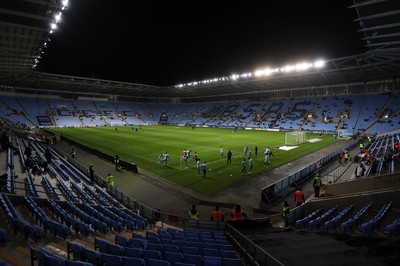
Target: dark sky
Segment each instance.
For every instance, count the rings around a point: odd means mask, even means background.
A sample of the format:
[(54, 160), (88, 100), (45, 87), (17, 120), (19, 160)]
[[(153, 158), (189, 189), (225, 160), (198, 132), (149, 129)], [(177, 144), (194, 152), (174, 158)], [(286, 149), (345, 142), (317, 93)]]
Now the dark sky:
[(123, 0), (70, 0), (69, 9), (63, 16), (57, 30), (51, 37), (51, 41), (43, 56), (37, 70), (44, 72), (68, 75), (163, 86), (174, 85), (211, 78), (227, 76), (254, 71), (267, 66), (278, 67), (304, 60), (311, 61), (322, 58), (332, 59), (357, 54), (364, 51), (358, 24), (352, 20), (357, 18), (356, 10), (347, 8), (352, 4), (352, 0), (294, 1), (212, 1)]

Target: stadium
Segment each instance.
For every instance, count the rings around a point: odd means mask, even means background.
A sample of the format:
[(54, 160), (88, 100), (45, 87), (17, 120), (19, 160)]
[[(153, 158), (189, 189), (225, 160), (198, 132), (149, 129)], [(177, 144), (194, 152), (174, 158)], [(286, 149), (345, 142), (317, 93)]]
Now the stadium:
[[(66, 8), (64, 1), (33, 1), (13, 0), (0, 3), (0, 113), (2, 133), (1, 150), (1, 180), (0, 265), (159, 265), (163, 266), (294, 265), (396, 265), (399, 258), (400, 199), (399, 195), (400, 89), (400, 11), (397, 1), (355, 1), (351, 7), (357, 11), (357, 21), (364, 36), (365, 52), (340, 58), (282, 66), (229, 76), (167, 86), (157, 86), (102, 79), (38, 72), (35, 68), (51, 36), (50, 22), (58, 23), (57, 16)], [(231, 212), (239, 204), (248, 217), (242, 221), (232, 221)], [(225, 215), (225, 221), (212, 221), (209, 216), (217, 205)], [(295, 194), (300, 187), (307, 198), (303, 204), (295, 206)], [(282, 203), (289, 202), (290, 210), (286, 217), (287, 227), (282, 218)], [(198, 220), (187, 216), (192, 204), (196, 206), (200, 215)], [(321, 190), (315, 193), (313, 180), (321, 174)], [(233, 152), (231, 165), (227, 157), (228, 150)], [(94, 175), (90, 175), (89, 167), (94, 167)], [(204, 173), (201, 163), (207, 164)], [(365, 168), (360, 175), (359, 167)]]

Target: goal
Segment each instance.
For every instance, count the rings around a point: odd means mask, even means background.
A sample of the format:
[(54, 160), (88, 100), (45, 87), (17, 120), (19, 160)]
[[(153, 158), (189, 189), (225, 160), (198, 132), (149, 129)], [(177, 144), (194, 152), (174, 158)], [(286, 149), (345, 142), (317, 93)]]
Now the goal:
[(306, 132), (304, 131), (294, 131), (292, 132), (286, 132), (285, 137), (285, 145), (295, 145), (303, 143), (306, 141)]
[(337, 131), (337, 134), (338, 138), (349, 139), (350, 139), (352, 135), (353, 134), (349, 132), (345, 129), (341, 129)]

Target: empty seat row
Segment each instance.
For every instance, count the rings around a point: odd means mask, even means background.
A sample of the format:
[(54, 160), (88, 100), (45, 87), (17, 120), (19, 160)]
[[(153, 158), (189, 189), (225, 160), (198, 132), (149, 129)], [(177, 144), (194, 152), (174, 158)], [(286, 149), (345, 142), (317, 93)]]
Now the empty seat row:
[(341, 229), (344, 233), (354, 230), (354, 226), (368, 213), (371, 208), (373, 203), (372, 202), (363, 206), (355, 216), (351, 218), (347, 221), (342, 223), (341, 225)]
[[(218, 256), (206, 256), (185, 254), (170, 252), (161, 252), (153, 250), (146, 250), (135, 248), (130, 248), (113, 245), (107, 242), (107, 240), (97, 239), (94, 250), (89, 249), (81, 244), (75, 243), (67, 240), (67, 249), (68, 259), (87, 261), (97, 265), (97, 263), (110, 263), (108, 265), (129, 265), (124, 263), (126, 257), (140, 259), (135, 262), (132, 261), (130, 265), (170, 265), (179, 266), (179, 263), (189, 264), (197, 266), (213, 265), (218, 266), (226, 266), (230, 265), (233, 266), (237, 265), (238, 266), (242, 264), (241, 259), (229, 257), (226, 258)], [(144, 264), (136, 264), (137, 262), (141, 262), (143, 260)], [(152, 262), (151, 260), (157, 260)], [(104, 246), (106, 243), (107, 247)]]
[(390, 211), (392, 204), (392, 202), (388, 202), (390, 203), (385, 203), (379, 211), (372, 219), (365, 223), (361, 225), (361, 230), (364, 234), (368, 235), (374, 232), (379, 226), (382, 222), (385, 217), (387, 216)]
[(295, 225), (297, 228), (301, 228), (305, 226), (307, 224), (312, 220), (319, 216), (319, 215), (322, 211), (322, 209), (319, 209), (315, 211), (306, 216), (305, 218), (297, 220), (295, 224)]
[(336, 227), (338, 224), (343, 222), (346, 217), (353, 211), (354, 207), (354, 205), (350, 205), (343, 210), (337, 215), (330, 220), (325, 222), (324, 225), (324, 229), (327, 233), (328, 232)]

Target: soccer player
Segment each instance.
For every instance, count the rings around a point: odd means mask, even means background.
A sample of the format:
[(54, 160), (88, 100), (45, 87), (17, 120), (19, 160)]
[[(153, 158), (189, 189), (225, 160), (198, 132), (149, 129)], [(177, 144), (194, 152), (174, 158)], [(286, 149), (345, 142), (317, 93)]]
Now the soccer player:
[(160, 161), (161, 165), (164, 161), (166, 165), (167, 165), (170, 155), (166, 152), (162, 154), (162, 157)]
[(200, 172), (201, 168), (200, 160), (197, 160), (196, 163), (196, 176), (200, 176)]
[(270, 159), (270, 155), (266, 153), (265, 155), (264, 162), (264, 167), (268, 167), (268, 166)]
[(249, 164), (249, 172), (250, 174), (253, 173), (254, 162), (253, 161), (251, 157), (248, 158)]
[(203, 172), (203, 178), (206, 178), (207, 166), (207, 164), (205, 160), (201, 165), (201, 168)]
[(220, 154), (222, 158), (224, 155), (224, 151), (223, 146), (221, 146), (220, 150)]
[(229, 164), (230, 166), (232, 158), (232, 153), (229, 149), (227, 155), (227, 166)]
[(199, 157), (197, 153), (198, 152), (195, 152), (194, 157), (194, 158), (197, 164), (198, 160), (199, 162)]
[(242, 175), (247, 174), (247, 167), (245, 159), (244, 158), (241, 164), (241, 169)]

